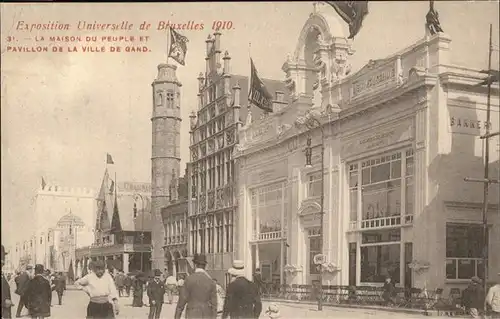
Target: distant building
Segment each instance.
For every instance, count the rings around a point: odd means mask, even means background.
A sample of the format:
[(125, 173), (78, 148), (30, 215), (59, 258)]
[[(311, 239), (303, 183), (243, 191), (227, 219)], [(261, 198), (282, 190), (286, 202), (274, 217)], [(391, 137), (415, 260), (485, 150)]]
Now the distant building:
[(169, 194), (171, 199), (169, 204), (162, 209), (162, 214), (165, 231), (165, 242), (164, 247), (166, 264), (165, 268), (167, 269), (169, 274), (176, 276), (180, 274), (189, 274), (194, 269), (187, 259), (188, 253), (187, 247), (188, 239), (188, 228), (187, 224), (188, 206), (188, 187), (187, 174), (183, 177), (179, 178), (174, 178), (169, 189)]
[(95, 219), (95, 191), (89, 188), (74, 188), (48, 184), (42, 186), (37, 190), (33, 202), (34, 211), (30, 223), (34, 231), (25, 233), (26, 237), (12, 247), (12, 266), (16, 269), (25, 265), (39, 263), (50, 269), (60, 271), (68, 271), (71, 260), (75, 261), (75, 248), (90, 245), (93, 241), (93, 226)]
[[(198, 110), (190, 115), (190, 141), (189, 188), (190, 199), (189, 212), (189, 244), (188, 251), (190, 256), (199, 253), (207, 254), (208, 263), (207, 269), (213, 277), (223, 283), (226, 270), (231, 266), (236, 243), (239, 239), (233, 231), (239, 219), (237, 215), (237, 181), (233, 153), (239, 140), (238, 131), (244, 124), (242, 119), (261, 118), (264, 112), (254, 106), (249, 113), (247, 100), (248, 92), (248, 77), (231, 74), (230, 64), (231, 58), (227, 50), (222, 57), (220, 40), (221, 34), (216, 32), (206, 40), (206, 71), (199, 76)], [(280, 101), (278, 105), (287, 105), (286, 98), (282, 92), (285, 88), (283, 82), (263, 79), (264, 83), (271, 94), (275, 94)], [(250, 64), (248, 69), (250, 74)]]
[(142, 271), (146, 272), (151, 270), (151, 227), (151, 187), (150, 183), (128, 182), (116, 182), (109, 174), (106, 169), (99, 192), (96, 198), (97, 206), (94, 223), (94, 239), (91, 245), (79, 248), (76, 253), (76, 275), (81, 275), (83, 268), (88, 267), (90, 260), (103, 260), (117, 269), (125, 272)]

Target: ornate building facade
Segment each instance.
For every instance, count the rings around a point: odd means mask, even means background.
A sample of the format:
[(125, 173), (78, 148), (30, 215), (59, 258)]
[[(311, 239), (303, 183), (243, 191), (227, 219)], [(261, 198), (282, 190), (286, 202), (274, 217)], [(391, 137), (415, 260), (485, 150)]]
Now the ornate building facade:
[(170, 64), (159, 64), (157, 78), (152, 82), (153, 94), (153, 105), (151, 121), (152, 123), (152, 182), (152, 191), (151, 195), (152, 201), (152, 211), (153, 222), (152, 226), (153, 238), (153, 268), (163, 269), (165, 265), (165, 256), (163, 248), (165, 240), (165, 231), (161, 211), (164, 207), (168, 205), (170, 200), (168, 192), (171, 182), (175, 176), (180, 176), (180, 129), (181, 125), (180, 108), (180, 88), (182, 85), (177, 78), (176, 73), (177, 66)]
[[(247, 99), (248, 93), (248, 77), (231, 74), (231, 58), (227, 50), (222, 57), (221, 42), (221, 34), (216, 32), (206, 40), (206, 71), (199, 76), (198, 110), (190, 115), (190, 163), (188, 163), (189, 177), (189, 245), (188, 250), (190, 257), (195, 253), (207, 254), (208, 264), (207, 268), (214, 277), (223, 283), (226, 270), (231, 266), (237, 238), (233, 228), (237, 223), (237, 197), (235, 192), (237, 183), (233, 153), (238, 140), (238, 132), (242, 125), (242, 118), (259, 117), (263, 112), (256, 108), (248, 109)], [(263, 80), (270, 93), (284, 89), (284, 85), (279, 81)], [(278, 92), (279, 97), (283, 99), (284, 94)]]
[[(451, 65), (450, 38), (446, 34), (426, 35), (422, 40), (386, 58), (372, 61), (355, 73), (350, 73), (349, 58), (352, 52), (335, 12), (320, 7), (312, 13), (301, 31), (295, 51), (282, 66), (293, 101), (278, 109), (266, 118), (252, 122), (239, 130), (239, 144), (235, 155), (238, 174), (239, 219), (236, 225), (239, 237), (236, 257), (245, 261), (248, 277), (259, 266), (265, 281), (292, 284), (311, 284), (319, 280), (319, 271), (323, 271), (323, 285), (381, 285), (388, 274), (398, 285), (432, 289), (465, 286), (473, 275), (484, 277), (482, 269), (482, 183), (464, 183), (464, 177), (483, 177), (482, 142), (479, 138), (489, 125), (494, 132), (499, 130), (498, 86), (493, 87), (491, 123), (486, 122), (486, 89), (476, 86), (484, 77), (479, 71)], [(500, 249), (500, 215), (498, 211), (498, 196), (490, 196), (488, 246), (491, 253)], [(500, 267), (500, 255), (489, 253), (488, 267), (491, 280)], [(499, 174), (498, 149), (490, 154), (492, 177)], [(320, 242), (321, 195), (324, 195), (323, 243)], [(303, 130), (304, 119), (315, 118), (316, 128)], [(308, 167), (304, 153), (309, 139), (312, 153)], [(318, 253), (326, 256), (318, 267), (313, 260)], [(498, 194), (498, 185), (491, 185), (490, 194)], [(324, 193), (320, 182), (324, 175)]]

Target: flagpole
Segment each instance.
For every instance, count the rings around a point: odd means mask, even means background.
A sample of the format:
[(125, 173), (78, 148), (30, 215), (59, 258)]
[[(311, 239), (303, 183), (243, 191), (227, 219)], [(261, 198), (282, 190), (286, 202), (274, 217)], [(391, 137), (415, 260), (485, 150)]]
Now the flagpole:
[(168, 25), (167, 28), (167, 51), (166, 64), (170, 63), (169, 62), (171, 46), (171, 36), (170, 25)]
[[(251, 42), (249, 42), (248, 47), (248, 52), (250, 63), (250, 64), (252, 63), (251, 52)], [(250, 96), (249, 94), (248, 97), (247, 95), (248, 103), (247, 107), (249, 112), (250, 112), (251, 107), (251, 103)], [(251, 74), (248, 81), (248, 86), (247, 90), (249, 93), (250, 95), (251, 86)]]

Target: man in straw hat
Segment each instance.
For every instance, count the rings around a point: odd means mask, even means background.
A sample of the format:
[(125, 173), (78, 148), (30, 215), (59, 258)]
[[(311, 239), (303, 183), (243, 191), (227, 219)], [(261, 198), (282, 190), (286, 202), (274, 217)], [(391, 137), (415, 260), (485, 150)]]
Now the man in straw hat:
[(165, 285), (162, 279), (162, 272), (158, 269), (154, 269), (154, 279), (150, 280), (147, 286), (147, 294), (149, 298), (149, 303), (150, 309), (148, 319), (156, 319), (160, 318), (161, 313), (163, 304), (164, 303)]
[(262, 309), (262, 305), (258, 288), (255, 284), (247, 279), (245, 276), (244, 262), (240, 260), (234, 260), (232, 268), (227, 271), (231, 277), (231, 282), (227, 288), (222, 318), (224, 319), (228, 317), (233, 318), (257, 318), (260, 316)]
[[(500, 317), (500, 283), (497, 283), (490, 288), (486, 297), (486, 303), (491, 309), (491, 318), (494, 319), (499, 319)], [(496, 275), (500, 278), (500, 272)]]
[(92, 268), (93, 272), (88, 274), (75, 282), (75, 286), (87, 293), (90, 299), (87, 309), (87, 318), (115, 318), (115, 313), (118, 314), (119, 312), (118, 293), (113, 279), (109, 273), (105, 271), (105, 263), (101, 259), (92, 264)]
[[(11, 318), (11, 308), (13, 305), (11, 297), (11, 295), (10, 286), (2, 271), (2, 285), (1, 283), (2, 289), (1, 295), (2, 299), (2, 306), (1, 317), (4, 318)], [(3, 245), (1, 245), (1, 265), (3, 269), (3, 267), (5, 263), (5, 255), (7, 254)]]
[(182, 288), (181, 288), (174, 319), (180, 319), (183, 311), (187, 303), (186, 316), (187, 319), (215, 319), (217, 315), (217, 298), (216, 285), (205, 269), (207, 263), (205, 255), (199, 254), (194, 255), (193, 263), (195, 264), (195, 272), (187, 277)]

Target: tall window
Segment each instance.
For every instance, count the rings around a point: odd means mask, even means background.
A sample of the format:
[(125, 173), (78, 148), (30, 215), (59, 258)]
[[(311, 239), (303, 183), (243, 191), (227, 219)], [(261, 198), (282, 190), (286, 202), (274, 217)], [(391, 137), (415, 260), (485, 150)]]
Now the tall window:
[(309, 174), (307, 177), (307, 196), (308, 198), (313, 197), (317, 197), (321, 196), (321, 172), (317, 172), (315, 173)]
[(350, 221), (357, 221), (358, 209), (358, 191), (359, 187), (358, 182), (358, 164), (356, 163), (354, 164), (349, 165), (349, 190), (350, 190), (349, 194), (350, 198)]
[[(471, 224), (449, 223), (446, 226), (446, 275), (447, 279), (469, 279), (475, 275), (484, 279), (482, 254), (483, 248), (483, 226), (480, 224)], [(485, 246), (487, 247), (487, 242)]]
[(309, 229), (308, 235), (309, 243), (309, 273), (312, 274), (319, 274), (320, 269), (318, 269), (318, 264), (317, 266), (314, 262), (314, 256), (321, 253), (321, 252), (320, 230), (318, 226), (317, 228), (313, 228)]
[(253, 234), (256, 239), (263, 234), (277, 232), (285, 229), (284, 220), (286, 220), (286, 213), (287, 193), (284, 183), (277, 183), (252, 190), (250, 195), (251, 199)]
[(169, 108), (174, 108), (174, 92), (172, 91), (168, 91), (166, 94), (166, 107)]
[(225, 240), (225, 252), (232, 252), (233, 250), (233, 211), (226, 211), (224, 214), (225, 234), (226, 235)]
[(216, 214), (216, 222), (215, 220), (216, 225), (216, 229), (217, 243), (216, 252), (219, 253), (223, 252), (223, 247), (224, 240), (223, 242), (224, 237), (223, 226), (223, 219), (222, 212), (221, 214), (220, 212)]
[(361, 282), (366, 283), (383, 283), (386, 276), (390, 276), (394, 283), (400, 283), (400, 267), (401, 257), (400, 250), (401, 228), (387, 230), (367, 231), (362, 233), (361, 254)]

